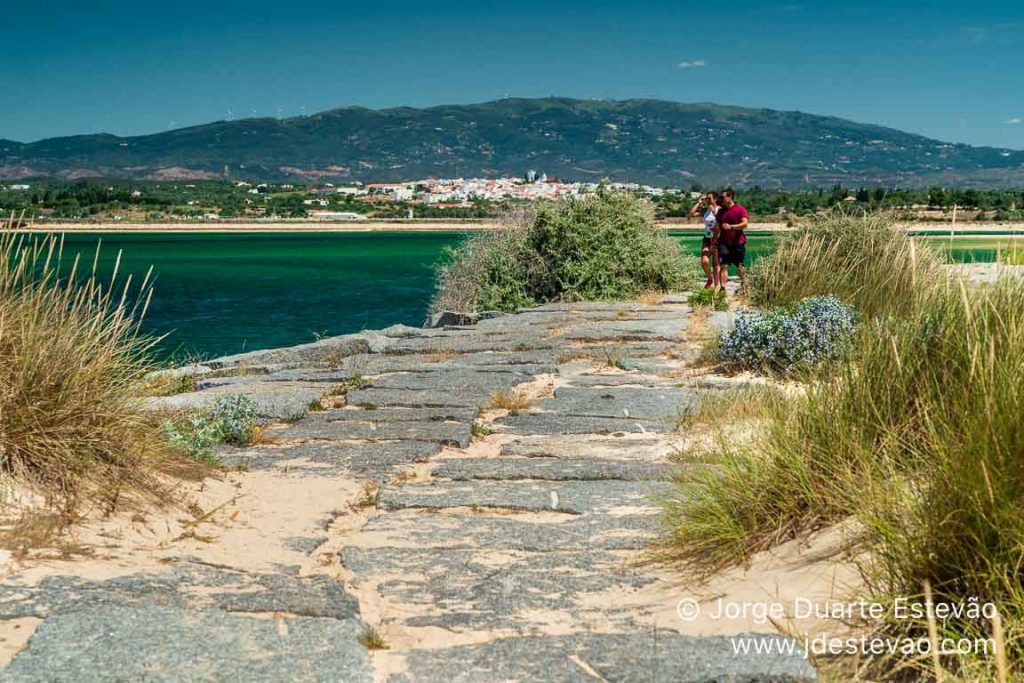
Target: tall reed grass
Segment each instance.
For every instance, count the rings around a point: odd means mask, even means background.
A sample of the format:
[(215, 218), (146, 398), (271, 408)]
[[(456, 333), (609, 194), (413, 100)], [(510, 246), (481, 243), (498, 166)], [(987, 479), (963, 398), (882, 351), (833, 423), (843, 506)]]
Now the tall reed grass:
[(998, 255), (998, 262), (1003, 265), (1014, 266), (1024, 266), (1024, 245), (1019, 245), (1015, 242), (1010, 248), (1005, 249), (1001, 249)]
[[(740, 561), (777, 543), (844, 520), (856, 520), (867, 557), (863, 566), (871, 598), (887, 603), (900, 596), (918, 596), (928, 584), (938, 602), (956, 605), (975, 599), (993, 602), (1000, 611), (1011, 668), (1024, 673), (1024, 421), (1024, 282), (1010, 277), (978, 290), (935, 273), (937, 258), (918, 247), (908, 273), (898, 276), (866, 264), (883, 232), (878, 224), (850, 222), (847, 229), (866, 233), (852, 238), (811, 229), (798, 239), (801, 268), (768, 263), (771, 292), (787, 292), (827, 281), (802, 270), (823, 263), (836, 267), (842, 291), (873, 313), (856, 339), (854, 350), (835, 373), (808, 383), (801, 395), (766, 397), (760, 406), (762, 425), (751, 444), (735, 449), (722, 440), (719, 472), (699, 474), (683, 483), (683, 494), (668, 507), (672, 551), (676, 558), (706, 571)], [(981, 655), (943, 658), (941, 665), (973, 681), (994, 677), (995, 659)], [(992, 625), (986, 620), (952, 619), (938, 623), (940, 636), (988, 636)], [(892, 620), (877, 625), (884, 634), (926, 636), (926, 623)], [(909, 673), (934, 666), (928, 661), (887, 659), (873, 674), (889, 676), (898, 667)], [(911, 253), (898, 234), (892, 253)], [(885, 294), (903, 293), (898, 306), (885, 303)], [(902, 292), (898, 281), (915, 283), (913, 292)], [(849, 252), (835, 242), (860, 246)], [(844, 282), (856, 272), (863, 282)]]
[(148, 278), (133, 289), (130, 275), (120, 283), (116, 266), (109, 280), (100, 281), (96, 270), (99, 251), (90, 266), (81, 264), (77, 255), (71, 264), (63, 262), (63, 240), (56, 236), (40, 237), (9, 230), (0, 234), (0, 476), (11, 478), (40, 492), (54, 505), (70, 509), (82, 502), (112, 504), (130, 497), (157, 493), (156, 467), (171, 455), (156, 423), (139, 409), (138, 397), (148, 352), (154, 341), (140, 333), (138, 323), (145, 312), (151, 291)]
[(792, 305), (804, 298), (819, 295), (834, 295), (869, 318), (885, 314), (896, 314), (907, 306), (909, 300), (941, 279), (942, 258), (935, 252), (914, 241), (904, 230), (883, 216), (856, 217), (839, 214), (828, 214), (806, 221), (793, 232), (782, 236), (772, 257), (759, 260), (750, 273), (751, 303), (763, 307)]

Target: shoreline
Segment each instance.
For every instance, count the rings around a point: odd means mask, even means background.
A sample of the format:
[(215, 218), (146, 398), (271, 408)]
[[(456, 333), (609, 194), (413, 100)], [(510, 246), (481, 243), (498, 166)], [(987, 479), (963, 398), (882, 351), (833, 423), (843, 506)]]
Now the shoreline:
[[(15, 229), (20, 232), (45, 233), (112, 233), (139, 234), (156, 233), (354, 233), (389, 232), (474, 232), (494, 230), (500, 226), (498, 220), (468, 220), (464, 222), (447, 220), (443, 221), (398, 221), (320, 222), (303, 221), (291, 222), (207, 222), (185, 223), (41, 223)], [(1024, 222), (1006, 223), (962, 222), (953, 227), (948, 224), (918, 221), (906, 224), (908, 231), (932, 236), (953, 235), (984, 237), (1010, 237), (1020, 233), (1024, 237)], [(671, 232), (699, 234), (704, 228), (697, 222), (661, 221), (657, 224)], [(749, 231), (780, 233), (795, 229), (783, 223), (757, 222), (750, 225)], [(7, 232), (1, 226), (0, 232)]]

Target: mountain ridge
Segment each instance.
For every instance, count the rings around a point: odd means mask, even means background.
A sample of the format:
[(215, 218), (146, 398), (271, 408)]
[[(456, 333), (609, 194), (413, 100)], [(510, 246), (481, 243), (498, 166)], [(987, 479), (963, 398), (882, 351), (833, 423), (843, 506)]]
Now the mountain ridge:
[(409, 180), (423, 177), (517, 175), (533, 170), (566, 179), (583, 180), (598, 176), (657, 185), (730, 182), (739, 186), (801, 187), (833, 184), (923, 186), (934, 184), (997, 187), (1024, 187), (1024, 151), (949, 143), (888, 127), (805, 113), (710, 103), (684, 103), (653, 99), (591, 100), (551, 97), (502, 99), (476, 104), (372, 109), (351, 104), (307, 116), (277, 119), (267, 117), (215, 122), (138, 136), (120, 136), (104, 133), (57, 137), (28, 143), (0, 140), (0, 177), (9, 180), (40, 176), (81, 178), (90, 176), (150, 179), (231, 177), (252, 180)]

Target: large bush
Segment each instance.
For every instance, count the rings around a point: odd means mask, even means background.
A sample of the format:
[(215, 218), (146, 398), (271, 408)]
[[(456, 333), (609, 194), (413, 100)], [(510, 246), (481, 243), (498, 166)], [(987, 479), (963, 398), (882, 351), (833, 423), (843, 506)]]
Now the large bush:
[(7, 233), (0, 237), (0, 477), (9, 477), (38, 490), (54, 503), (70, 507), (80, 501), (100, 498), (115, 502), (125, 493), (155, 492), (154, 467), (169, 454), (158, 425), (141, 410), (137, 398), (151, 340), (139, 334), (138, 321), (148, 301), (148, 286), (142, 282), (138, 299), (128, 294), (128, 281), (122, 291), (114, 291), (112, 281), (105, 283), (72, 267), (62, 276), (60, 240), (54, 237), (36, 239), (23, 234)]
[(596, 196), (543, 204), (532, 211), (524, 210), (509, 216), (500, 230), (472, 237), (451, 253), (450, 262), (441, 269), (438, 291), (433, 304), (435, 310), (473, 311), (488, 310), (509, 311), (543, 302), (632, 298), (647, 290), (667, 291), (689, 288), (698, 273), (697, 259), (683, 255), (678, 243), (654, 225), (651, 205), (625, 193), (600, 192)]
[(856, 329), (857, 319), (855, 311), (834, 297), (809, 297), (799, 302), (790, 310), (780, 307), (767, 312), (749, 311), (738, 314), (734, 329), (722, 334), (718, 351), (719, 359), (731, 365), (765, 371), (788, 372), (798, 368), (809, 368), (827, 361), (838, 360)]

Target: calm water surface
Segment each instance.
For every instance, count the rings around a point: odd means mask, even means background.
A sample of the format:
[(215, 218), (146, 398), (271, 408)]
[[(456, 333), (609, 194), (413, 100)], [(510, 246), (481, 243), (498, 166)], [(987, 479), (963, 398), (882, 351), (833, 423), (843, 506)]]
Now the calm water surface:
[[(465, 235), (449, 232), (375, 232), (371, 233), (187, 234), (67, 234), (65, 252), (82, 252), (90, 261), (98, 240), (102, 240), (100, 270), (108, 273), (119, 250), (123, 251), (121, 269), (140, 279), (151, 265), (156, 276), (154, 297), (143, 326), (151, 333), (167, 335), (160, 349), (166, 356), (206, 358), (246, 350), (284, 346), (311, 341), (321, 335), (333, 335), (383, 327), (396, 323), (419, 325), (423, 321), (433, 289), (435, 265), (443, 258), (445, 247), (457, 245)], [(1001, 244), (996, 240), (978, 238), (955, 239), (951, 254), (957, 260), (993, 261)], [(754, 260), (772, 251), (774, 239), (771, 235), (751, 234), (747, 259)], [(699, 253), (700, 239), (691, 235), (677, 236), (687, 252)], [(941, 247), (949, 247), (949, 239), (925, 238)]]

